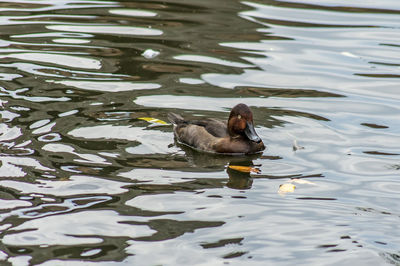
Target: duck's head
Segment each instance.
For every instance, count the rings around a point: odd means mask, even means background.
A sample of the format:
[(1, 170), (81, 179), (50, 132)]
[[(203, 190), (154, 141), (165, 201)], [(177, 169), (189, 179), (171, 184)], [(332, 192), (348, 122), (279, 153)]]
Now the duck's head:
[(262, 140), (257, 134), (254, 128), (253, 121), (253, 115), (250, 109), (246, 104), (240, 103), (235, 106), (231, 111), (228, 121), (228, 131), (230, 136), (234, 138), (240, 136), (244, 137), (253, 142), (260, 143)]

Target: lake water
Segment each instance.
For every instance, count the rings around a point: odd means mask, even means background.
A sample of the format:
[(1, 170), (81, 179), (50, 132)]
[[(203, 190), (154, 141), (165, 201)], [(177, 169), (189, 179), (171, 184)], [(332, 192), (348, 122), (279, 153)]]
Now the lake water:
[[(0, 142), (1, 146), (0, 189), (0, 265), (369, 265), (400, 264), (400, 2), (396, 0), (366, 1), (325, 0), (171, 1), (123, 1), (47, 0), (37, 1), (12, 0), (0, 2)], [(244, 102), (253, 110), (257, 132), (268, 148), (263, 153), (255, 156), (220, 156), (201, 153), (174, 142), (171, 125), (163, 124), (171, 110), (186, 117), (214, 117), (226, 120), (233, 105)], [(228, 166), (251, 166), (261, 171), (252, 173), (238, 171)]]

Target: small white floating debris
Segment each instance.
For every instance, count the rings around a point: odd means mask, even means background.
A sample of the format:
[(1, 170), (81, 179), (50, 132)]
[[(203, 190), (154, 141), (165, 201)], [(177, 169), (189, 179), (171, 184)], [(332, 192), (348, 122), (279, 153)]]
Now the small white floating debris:
[(296, 151), (301, 149), (305, 149), (304, 148), (303, 146), (299, 146), (296, 139), (295, 141), (294, 139), (293, 144), (293, 150)]
[(357, 58), (359, 57), (349, 52), (348, 52), (345, 51), (340, 53), (344, 56), (355, 58)]
[(310, 181), (302, 179), (298, 179), (296, 178), (291, 180), (288, 182), (302, 184), (316, 185), (316, 184)]
[(160, 54), (160, 53), (161, 52), (150, 49), (148, 49), (144, 51), (141, 55), (147, 59), (151, 59), (154, 58)]

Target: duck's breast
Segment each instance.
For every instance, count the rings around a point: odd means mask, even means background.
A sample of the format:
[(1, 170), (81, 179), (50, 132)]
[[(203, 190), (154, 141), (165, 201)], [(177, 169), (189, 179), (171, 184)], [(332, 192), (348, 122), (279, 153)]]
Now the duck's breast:
[(220, 153), (241, 154), (252, 154), (260, 152), (264, 150), (265, 148), (263, 142), (256, 143), (242, 138), (237, 139), (233, 139), (228, 137), (229, 138), (223, 138), (218, 141), (214, 147), (216, 152)]

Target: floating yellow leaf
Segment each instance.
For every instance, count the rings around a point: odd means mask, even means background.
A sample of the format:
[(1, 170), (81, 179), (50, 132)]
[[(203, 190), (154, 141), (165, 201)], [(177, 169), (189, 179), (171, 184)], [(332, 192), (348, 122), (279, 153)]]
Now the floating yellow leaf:
[(261, 170), (258, 168), (247, 166), (241, 166), (229, 165), (228, 167), (232, 169), (237, 171), (251, 173), (249, 172), (257, 173), (261, 173)]
[(165, 121), (158, 119), (150, 117), (142, 117), (138, 118), (138, 119), (146, 121), (152, 123), (157, 124), (161, 124), (165, 125), (169, 124), (165, 122)]
[(296, 188), (295, 185), (294, 185), (290, 183), (287, 183), (280, 185), (278, 192), (280, 194), (285, 194), (289, 192), (294, 192), (295, 188)]

